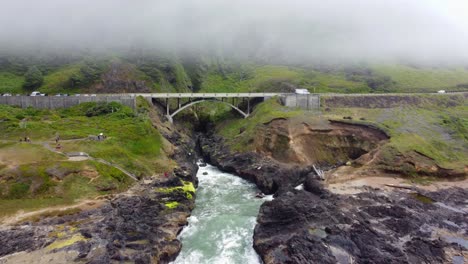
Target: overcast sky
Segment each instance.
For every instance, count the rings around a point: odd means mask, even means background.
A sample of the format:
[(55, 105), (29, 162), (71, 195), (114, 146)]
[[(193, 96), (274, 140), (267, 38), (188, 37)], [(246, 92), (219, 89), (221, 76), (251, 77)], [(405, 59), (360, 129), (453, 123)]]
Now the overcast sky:
[(254, 56), (258, 58), (279, 58), (293, 61), (342, 60), (348, 61), (405, 59), (426, 62), (452, 61), (457, 62), (468, 62), (468, 0), (250, 0), (57, 0), (0, 0), (0, 51), (17, 50), (65, 50), (82, 49), (101, 50), (151, 48), (193, 52), (218, 53), (242, 56)]

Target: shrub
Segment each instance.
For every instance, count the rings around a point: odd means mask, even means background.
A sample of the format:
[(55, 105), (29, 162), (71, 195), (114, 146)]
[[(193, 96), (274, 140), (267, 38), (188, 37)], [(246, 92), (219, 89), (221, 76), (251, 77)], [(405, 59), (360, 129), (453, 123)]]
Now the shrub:
[(25, 79), (23, 87), (26, 89), (32, 90), (37, 88), (41, 86), (44, 80), (44, 78), (42, 72), (35, 66), (33, 66), (28, 69), (24, 76)]
[(111, 113), (117, 112), (124, 107), (120, 104), (116, 102), (104, 103), (106, 102), (99, 102), (94, 106), (90, 108), (86, 111), (86, 116), (88, 117), (104, 115)]
[(15, 183), (11, 185), (10, 188), (8, 196), (10, 198), (16, 199), (23, 198), (28, 192), (30, 187), (28, 184), (22, 183)]

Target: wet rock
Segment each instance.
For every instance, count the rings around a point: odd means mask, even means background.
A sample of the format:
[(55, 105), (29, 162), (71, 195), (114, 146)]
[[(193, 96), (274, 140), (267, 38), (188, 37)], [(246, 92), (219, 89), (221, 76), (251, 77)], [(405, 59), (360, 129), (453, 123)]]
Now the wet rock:
[[(339, 261), (343, 263), (449, 263), (453, 257), (450, 252), (468, 252), (459, 245), (445, 241), (443, 237), (437, 237), (435, 230), (442, 230), (465, 237), (468, 232), (467, 212), (459, 212), (432, 204), (423, 204), (408, 193), (397, 191), (386, 193), (379, 191), (366, 192), (350, 196), (327, 193), (314, 179), (308, 178), (302, 191), (298, 190), (282, 193), (274, 200), (263, 204), (257, 219), (258, 223), (254, 233), (254, 247), (265, 263), (335, 263)], [(449, 207), (466, 200), (468, 190), (454, 188), (427, 194), (431, 197), (453, 197), (449, 200), (445, 200)], [(445, 229), (447, 219), (454, 221), (450, 230)], [(324, 193), (328, 194), (326, 199), (319, 199)]]

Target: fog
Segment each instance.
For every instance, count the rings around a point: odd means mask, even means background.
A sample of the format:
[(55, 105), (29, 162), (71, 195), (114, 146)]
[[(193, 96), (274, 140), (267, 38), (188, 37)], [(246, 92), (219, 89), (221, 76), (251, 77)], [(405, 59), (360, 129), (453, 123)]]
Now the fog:
[(468, 63), (468, 1), (464, 0), (263, 0), (72, 0), (0, 0), (0, 53), (53, 52), (70, 52), (83, 51), (108, 53), (132, 50), (155, 50), (188, 54), (211, 54), (232, 57), (298, 62), (335, 61), (343, 62), (403, 60), (417, 62), (439, 63), (443, 62)]

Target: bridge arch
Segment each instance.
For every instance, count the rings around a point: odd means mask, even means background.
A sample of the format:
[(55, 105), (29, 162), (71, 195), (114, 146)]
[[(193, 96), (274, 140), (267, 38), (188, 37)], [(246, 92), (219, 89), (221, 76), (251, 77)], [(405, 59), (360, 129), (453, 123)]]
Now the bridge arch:
[(249, 113), (246, 113), (234, 105), (228, 102), (222, 101), (223, 100), (208, 98), (210, 99), (202, 99), (194, 101), (192, 101), (182, 106), (174, 112), (172, 114), (168, 114), (168, 117), (171, 122), (172, 122), (174, 116), (178, 114), (180, 112), (196, 104), (201, 103), (207, 101), (212, 101), (222, 103), (227, 105), (234, 109), (238, 112), (245, 118), (249, 117)]

